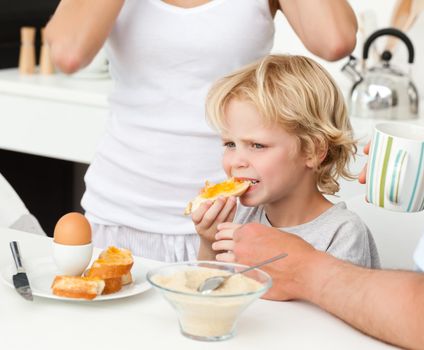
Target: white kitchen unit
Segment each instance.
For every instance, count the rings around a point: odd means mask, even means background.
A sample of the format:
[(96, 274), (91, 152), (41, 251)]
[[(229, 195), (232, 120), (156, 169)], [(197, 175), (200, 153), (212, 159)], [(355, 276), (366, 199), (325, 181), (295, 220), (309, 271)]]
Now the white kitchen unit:
[[(0, 149), (8, 150), (89, 164), (95, 152), (97, 144), (104, 132), (108, 111), (107, 95), (112, 88), (112, 81), (108, 79), (85, 79), (59, 74), (44, 76), (38, 74), (26, 76), (21, 76), (16, 69), (0, 70)], [(362, 148), (371, 138), (373, 128), (377, 120), (351, 118), (356, 137), (359, 141), (357, 158), (350, 166), (354, 173), (359, 173), (368, 158), (363, 155)], [(349, 198), (365, 192), (365, 188), (356, 181), (348, 181), (341, 179), (341, 190), (336, 197), (331, 198), (336, 201)], [(420, 118), (410, 122), (424, 125), (422, 114)]]
[[(108, 111), (107, 96), (112, 87), (112, 81), (108, 79), (85, 79), (59, 74), (44, 76), (38, 74), (26, 76), (21, 76), (16, 69), (0, 70), (0, 148), (8, 150), (72, 161), (89, 164), (94, 154), (97, 144), (104, 132)], [(361, 120), (354, 118), (352, 122), (357, 137), (360, 141), (357, 161), (350, 165), (355, 172), (359, 172), (366, 160), (362, 152), (363, 145), (369, 140), (374, 122), (370, 120)], [(363, 188), (354, 181), (350, 182), (343, 180), (340, 198), (347, 198), (358, 193)]]
[[(45, 76), (38, 75), (28, 76), (20, 76), (16, 69), (0, 70), (0, 148), (20, 152), (89, 164), (95, 152), (97, 144), (104, 132), (108, 111), (107, 96), (112, 87), (112, 82), (107, 79), (91, 80), (61, 75)], [(409, 221), (407, 215), (391, 215), (375, 208), (370, 209), (362, 199), (365, 195), (365, 186), (355, 181), (348, 181), (341, 179), (341, 189), (337, 196), (329, 196), (333, 203), (344, 199), (349, 206), (358, 213), (374, 233), (384, 267), (412, 268), (411, 254), (420, 234), (420, 228), (424, 228), (424, 213), (412, 214)], [(379, 121), (365, 119), (351, 118), (355, 136), (359, 141), (357, 158), (351, 165), (351, 170), (358, 174), (368, 159), (362, 151), (364, 145), (370, 140), (374, 124)], [(411, 233), (401, 232), (404, 220), (409, 222), (408, 229)], [(410, 123), (424, 124), (422, 117)], [(389, 227), (393, 228), (393, 232), (387, 233)], [(391, 222), (390, 226), (380, 222)], [(81, 182), (83, 173), (79, 175)]]
[(84, 163), (89, 163), (94, 155), (97, 143), (104, 131), (108, 111), (107, 102), (107, 96), (113, 84), (110, 79), (84, 79), (57, 74), (49, 76), (38, 75), (40, 74), (21, 76), (16, 69), (0, 70), (0, 148), (8, 150), (55, 158)]

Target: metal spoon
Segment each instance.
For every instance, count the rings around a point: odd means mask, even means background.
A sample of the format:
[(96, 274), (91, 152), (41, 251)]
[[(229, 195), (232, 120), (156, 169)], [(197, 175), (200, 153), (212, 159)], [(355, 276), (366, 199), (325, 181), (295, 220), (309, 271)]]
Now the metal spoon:
[(197, 291), (203, 294), (207, 294), (219, 288), (230, 278), (235, 275), (244, 273), (275, 261), (279, 259), (285, 258), (288, 254), (284, 253), (263, 261), (258, 264), (229, 275), (223, 276), (215, 276), (208, 278), (200, 284), (200, 285), (197, 289)]

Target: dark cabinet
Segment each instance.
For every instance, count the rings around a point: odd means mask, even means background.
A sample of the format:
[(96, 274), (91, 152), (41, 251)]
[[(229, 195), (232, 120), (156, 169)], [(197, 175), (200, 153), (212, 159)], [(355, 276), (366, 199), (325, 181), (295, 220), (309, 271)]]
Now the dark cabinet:
[(23, 26), (33, 26), (37, 28), (36, 41), (36, 48), (37, 58), (39, 57), (40, 41), (40, 30), (48, 21), (58, 4), (60, 0), (0, 0), (0, 68), (16, 67), (18, 63), (20, 42), (20, 28)]

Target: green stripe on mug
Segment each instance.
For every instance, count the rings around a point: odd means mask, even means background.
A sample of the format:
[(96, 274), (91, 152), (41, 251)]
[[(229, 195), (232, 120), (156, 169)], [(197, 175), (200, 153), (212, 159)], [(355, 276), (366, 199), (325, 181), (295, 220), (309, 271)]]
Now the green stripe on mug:
[(387, 143), (386, 148), (384, 154), (384, 158), (382, 171), (380, 179), (380, 185), (379, 202), (379, 206), (384, 207), (385, 189), (386, 178), (388, 165), (389, 162), (393, 139), (392, 137), (389, 137)]

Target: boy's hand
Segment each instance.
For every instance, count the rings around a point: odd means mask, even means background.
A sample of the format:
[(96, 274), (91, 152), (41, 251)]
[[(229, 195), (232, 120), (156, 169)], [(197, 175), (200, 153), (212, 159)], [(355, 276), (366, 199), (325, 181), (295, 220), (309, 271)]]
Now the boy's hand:
[(226, 222), (231, 222), (234, 218), (237, 206), (236, 205), (236, 197), (221, 197), (214, 201), (215, 202), (209, 201), (204, 203), (196, 210), (192, 214), (192, 219), (196, 230), (202, 240), (212, 244), (215, 240), (215, 236), (218, 231), (217, 225)]
[(215, 251), (226, 251), (217, 255), (216, 256), (216, 260), (226, 262), (234, 262), (235, 258), (233, 253), (234, 243), (233, 238), (235, 230), (242, 226), (241, 224), (237, 224), (230, 222), (226, 222), (218, 225), (218, 232), (215, 236), (216, 242), (212, 244), (212, 249)]

